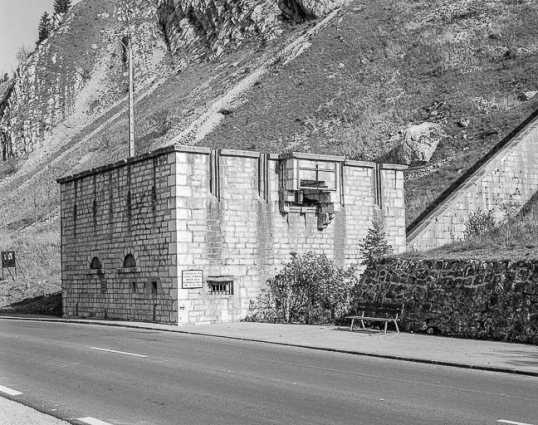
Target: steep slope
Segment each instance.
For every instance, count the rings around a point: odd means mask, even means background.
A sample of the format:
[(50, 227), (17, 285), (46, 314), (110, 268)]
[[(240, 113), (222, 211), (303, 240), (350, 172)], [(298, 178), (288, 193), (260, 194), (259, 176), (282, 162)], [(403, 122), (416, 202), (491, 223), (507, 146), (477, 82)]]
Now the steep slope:
[(0, 167), (0, 189), (3, 194), (0, 216), (9, 227), (19, 228), (54, 213), (58, 203), (55, 179), (64, 174), (99, 165), (125, 156), (126, 124), (126, 33), (131, 33), (133, 41), (136, 94), (137, 152), (146, 151), (173, 126), (180, 128), (187, 126), (223, 93), (243, 78), (253, 64), (265, 62), (293, 40), (302, 27), (301, 22), (316, 19), (317, 13), (326, 13), (344, 2), (324, 0), (282, 2), (282, 10), (274, 1), (256, 0), (124, 1), (97, 0), (79, 2), (65, 17), (56, 17), (61, 23), (51, 37), (40, 45), (24, 66), (18, 70), (18, 77), (12, 92), (3, 102), (5, 106), (1, 121), (3, 151), (10, 162)]
[(75, 114), (91, 115), (104, 109), (125, 95), (126, 87), (125, 77), (127, 62), (125, 46), (128, 42), (128, 34), (132, 35), (136, 86), (139, 91), (160, 77), (165, 77), (193, 62), (213, 59), (223, 54), (225, 50), (235, 49), (246, 39), (257, 37), (260, 41), (272, 39), (283, 31), (279, 26), (277, 7), (268, 2), (259, 1), (257, 6), (246, 1), (238, 1), (234, 8), (218, 10), (215, 2), (133, 1), (96, 0), (79, 2), (66, 16), (55, 17), (60, 24), (49, 38), (40, 44), (24, 65), (19, 68), (14, 90), (6, 101), (7, 106), (1, 118), (0, 123), (7, 128), (8, 154), (16, 156), (33, 151), (58, 123)]
[(269, 74), (248, 96), (241, 106), (229, 112), (221, 125), (201, 143), (207, 146), (278, 151), (289, 149), (343, 154), (353, 158), (393, 160), (388, 153), (402, 140), (407, 126), (428, 122), (441, 125), (443, 136), (430, 163), (416, 164), (407, 175), (406, 187), (407, 217), (409, 223), (439, 194), (538, 107), (537, 97), (528, 99), (538, 88), (537, 72), (538, 68), (538, 6), (537, 2), (500, 0), (414, 1), (381, 0), (376, 2), (353, 2), (327, 29), (311, 39), (312, 46), (302, 56)]
[(343, 154), (351, 158), (391, 160), (390, 151), (403, 139), (407, 126), (427, 121), (441, 126), (443, 135), (430, 163), (415, 165), (408, 174), (407, 187), (408, 222), (413, 220), (431, 200), (536, 108), (538, 49), (538, 4), (529, 0), (415, 0), (343, 1), (321, 0), (131, 0), (83, 0), (66, 15), (53, 35), (37, 49), (20, 74), (1, 120), (7, 152), (20, 158), (0, 164), (0, 221), (18, 229), (57, 211), (56, 177), (125, 157), (127, 135), (125, 54), (117, 35), (130, 30), (134, 35), (137, 152), (142, 152), (175, 141), (208, 146), (272, 151), (295, 150)]

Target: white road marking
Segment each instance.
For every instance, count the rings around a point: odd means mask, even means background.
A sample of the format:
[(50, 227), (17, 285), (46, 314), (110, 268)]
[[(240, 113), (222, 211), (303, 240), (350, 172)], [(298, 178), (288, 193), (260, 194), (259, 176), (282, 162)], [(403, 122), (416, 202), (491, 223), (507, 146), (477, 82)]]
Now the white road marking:
[(119, 351), (101, 348), (93, 347), (88, 347), (91, 349), (96, 350), (113, 353), (127, 355), (144, 358), (147, 358), (147, 356), (133, 353)]
[(83, 418), (78, 418), (77, 420), (85, 423), (91, 425), (113, 425), (111, 424), (92, 417), (85, 417)]
[(3, 386), (0, 385), (0, 392), (7, 394), (11, 396), (16, 396), (24, 394), (20, 392), (7, 387)]
[(534, 425), (532, 424), (526, 423), (513, 421), (502, 419), (501, 420), (497, 420), (497, 422), (506, 424), (517, 425)]

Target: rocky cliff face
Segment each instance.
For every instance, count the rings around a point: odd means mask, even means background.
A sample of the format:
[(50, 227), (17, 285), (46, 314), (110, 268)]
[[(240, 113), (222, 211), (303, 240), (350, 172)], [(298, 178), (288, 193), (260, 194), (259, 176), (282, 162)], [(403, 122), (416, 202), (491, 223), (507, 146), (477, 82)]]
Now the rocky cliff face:
[(189, 57), (202, 58), (210, 58), (220, 55), (227, 48), (236, 46), (246, 39), (258, 38), (260, 40), (270, 39), (280, 34), (282, 30), (279, 20), (281, 13), (276, 3), (263, 0), (220, 1), (216, 0), (161, 0), (157, 9), (158, 19), (171, 52), (175, 56), (181, 56), (187, 53)]
[(48, 39), (39, 45), (23, 66), (18, 69), (16, 81), (12, 89), (1, 100), (0, 133), (0, 157), (5, 160), (8, 156), (21, 156), (36, 149), (54, 127), (63, 122), (67, 125), (85, 125), (92, 117), (125, 96), (127, 88), (126, 76), (127, 60), (124, 46), (126, 38), (119, 34), (132, 33), (136, 89), (140, 90), (154, 82), (157, 78), (169, 75), (193, 62), (212, 60), (248, 41), (262, 44), (281, 35), (290, 19), (297, 22), (320, 17), (343, 4), (344, 0), (122, 0), (85, 0), (76, 5), (64, 16), (54, 16), (54, 31)]
[[(0, 129), (2, 133), (2, 151), (4, 158), (8, 156), (20, 156), (33, 150), (54, 127), (73, 113), (78, 105), (77, 98), (83, 88), (92, 78), (92, 72), (100, 57), (100, 50), (97, 46), (101, 45), (103, 16), (96, 15), (84, 17), (74, 11), (62, 16), (54, 16), (53, 20), (55, 29), (49, 38), (36, 47), (36, 49), (18, 69), (14, 86), (2, 101), (4, 109), (0, 119)], [(105, 0), (96, 0), (94, 6), (102, 8), (105, 14), (112, 10)]]

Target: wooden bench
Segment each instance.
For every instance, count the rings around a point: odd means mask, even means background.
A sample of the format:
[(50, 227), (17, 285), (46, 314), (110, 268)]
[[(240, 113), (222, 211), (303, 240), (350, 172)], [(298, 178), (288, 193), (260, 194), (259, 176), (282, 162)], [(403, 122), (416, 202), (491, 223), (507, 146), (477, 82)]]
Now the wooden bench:
[(364, 321), (374, 321), (385, 322), (384, 329), (384, 333), (387, 334), (387, 326), (389, 322), (394, 323), (397, 331), (399, 333), (398, 322), (403, 314), (404, 304), (387, 303), (355, 303), (354, 308), (356, 315), (345, 316), (347, 319), (351, 319), (350, 331), (353, 331), (353, 328), (355, 320), (361, 321), (362, 329), (365, 329)]

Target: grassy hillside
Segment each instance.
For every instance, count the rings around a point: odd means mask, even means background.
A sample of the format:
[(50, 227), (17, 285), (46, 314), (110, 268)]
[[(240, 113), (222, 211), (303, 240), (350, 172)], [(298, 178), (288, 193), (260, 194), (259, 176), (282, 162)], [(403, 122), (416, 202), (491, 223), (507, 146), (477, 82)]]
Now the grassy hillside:
[[(403, 130), (411, 124), (427, 121), (441, 124), (445, 135), (430, 163), (415, 167), (408, 173), (406, 185), (407, 219), (409, 223), (441, 192), (538, 106), (538, 96), (527, 100), (522, 93), (538, 90), (538, 3), (524, 0), (488, 0), (426, 1), (382, 0), (351, 3), (323, 30), (309, 40), (311, 45), (297, 59), (273, 64), (267, 74), (231, 108), (226, 110), (223, 122), (198, 144), (218, 148), (234, 148), (277, 152), (289, 150), (342, 154), (354, 159), (387, 160), (386, 154), (402, 137)], [(183, 131), (211, 105), (213, 101), (255, 70), (264, 57), (270, 57), (292, 39), (316, 22), (293, 26), (278, 40), (262, 45), (252, 42), (212, 63), (192, 64), (176, 75), (172, 75), (137, 93), (136, 117), (137, 151), (143, 152)], [(58, 176), (88, 168), (124, 157), (126, 153), (127, 131), (126, 103), (119, 102), (75, 132), (57, 135), (56, 149), (41, 153), (46, 170), (31, 168), (4, 183), (8, 201), (0, 205), (0, 216), (14, 218), (13, 211), (30, 211), (36, 208), (27, 200), (38, 197), (43, 205)], [(0, 176), (12, 173), (14, 164), (1, 164)], [(13, 192), (31, 180), (28, 190)], [(39, 195), (27, 193), (41, 186)]]
[[(407, 218), (409, 223), (440, 193), (538, 106), (538, 97), (524, 101), (521, 93), (538, 89), (538, 4), (532, 1), (496, 0), (420, 1), (382, 0), (352, 3), (330, 27), (312, 39), (310, 49), (296, 60), (277, 69), (249, 95), (248, 102), (227, 116), (223, 125), (202, 143), (207, 146), (280, 151), (288, 149), (343, 154), (353, 158), (375, 160), (384, 156), (401, 137), (401, 133), (410, 123), (433, 122), (441, 124), (445, 134), (431, 163), (412, 170), (406, 183)], [(470, 124), (465, 128), (459, 123), (467, 119)]]
[[(538, 106), (538, 96), (530, 98), (522, 94), (538, 90), (538, 3), (533, 0), (355, 0), (340, 11), (327, 27), (309, 38), (307, 48), (295, 60), (270, 62), (282, 48), (319, 22), (313, 21), (298, 25), (290, 23), (280, 38), (264, 43), (254, 40), (212, 62), (193, 63), (137, 90), (135, 107), (137, 151), (143, 152), (166, 143), (188, 128), (222, 96), (265, 63), (270, 63), (266, 74), (230, 108), (222, 111), (223, 121), (198, 144), (202, 146), (280, 152), (289, 150), (341, 154), (353, 159), (390, 160), (385, 156), (401, 138), (406, 127), (426, 121), (440, 123), (445, 134), (430, 164), (419, 164), (407, 173), (406, 189), (407, 219), (410, 223), (440, 193)], [(53, 255), (37, 255), (39, 266), (31, 266), (37, 280), (59, 282), (58, 186), (55, 178), (126, 157), (127, 150), (127, 102), (114, 91), (105, 108), (97, 101), (107, 97), (105, 85), (81, 104), (86, 108), (54, 129), (50, 138), (38, 150), (15, 161), (0, 162), (0, 248), (45, 252)], [(75, 16), (69, 25), (76, 26), (76, 40), (66, 34), (50, 45), (79, 65), (84, 77), (103, 64), (85, 50), (73, 47), (97, 42), (86, 19)], [(80, 3), (79, 10), (96, 15), (100, 1)], [(110, 68), (108, 80), (120, 81), (123, 76), (121, 68)], [(74, 58), (78, 50), (85, 58)]]
[[(61, 290), (60, 279), (60, 259), (59, 230), (56, 221), (32, 226), (23, 231), (14, 232), (7, 229), (0, 229), (0, 251), (16, 251), (17, 269), (4, 270), (3, 281), (0, 275), (0, 311), (6, 311), (11, 312), (20, 311), (47, 312), (49, 308), (49, 294), (56, 293)], [(31, 305), (14, 305), (27, 299), (36, 297), (40, 299)]]
[[(57, 212), (59, 200), (57, 178), (125, 158), (128, 153), (128, 131), (127, 98), (123, 97), (115, 102), (88, 110), (88, 101), (81, 102), (83, 107), (54, 129), (50, 137), (35, 151), (9, 162), (0, 162), (0, 191), (5, 195), (0, 201), (0, 222), (11, 229), (22, 229)], [(184, 69), (167, 72), (167, 76), (156, 79), (152, 84), (137, 88), (135, 95), (135, 123), (136, 153), (142, 153), (152, 149), (155, 144), (166, 144), (174, 135), (188, 127), (217, 99), (247, 75), (252, 66), (262, 63), (281, 49), (302, 27), (293, 27), (279, 39), (266, 43), (262, 48), (255, 42), (247, 43), (240, 49), (233, 51), (216, 61), (210, 62), (194, 63)], [(86, 82), (89, 86), (104, 79), (95, 75)], [(103, 87), (96, 87), (97, 95), (101, 96)]]

